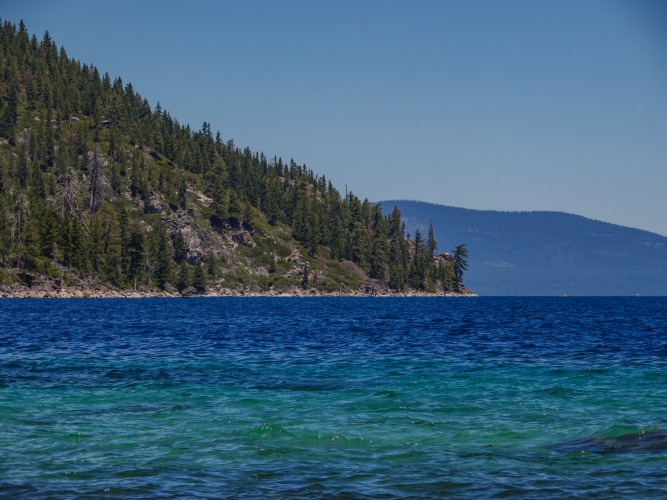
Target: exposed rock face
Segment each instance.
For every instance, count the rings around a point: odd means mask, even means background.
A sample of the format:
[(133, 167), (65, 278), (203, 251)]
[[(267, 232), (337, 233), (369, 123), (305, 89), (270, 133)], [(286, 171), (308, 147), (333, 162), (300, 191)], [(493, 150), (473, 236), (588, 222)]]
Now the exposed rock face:
[(269, 272), (265, 267), (258, 267), (253, 270), (254, 272), (253, 274), (261, 276), (269, 276), (270, 273)]
[(382, 288), (380, 285), (376, 284), (372, 283), (374, 284), (364, 284), (360, 289), (363, 295), (372, 296), (376, 296), (381, 294), (382, 292)]
[(24, 128), (18, 137), (18, 143), (21, 144), (26, 145), (30, 143), (31, 135), (30, 129), (26, 128)]
[(196, 288), (195, 288), (191, 286), (185, 289), (180, 294), (184, 297), (191, 297), (199, 295), (199, 293)]
[(189, 264), (194, 265), (199, 261), (204, 254), (204, 250), (202, 246), (202, 242), (194, 228), (189, 225), (180, 230), (188, 249), (188, 254), (186, 259)]
[(299, 265), (301, 264), (301, 253), (296, 249), (294, 249), (290, 255), (285, 259), (289, 262)]
[(145, 146), (144, 146), (142, 150), (145, 158), (155, 160), (159, 159), (158, 155), (157, 154), (152, 148)]
[(223, 257), (229, 262), (232, 252), (230, 248), (234, 246), (232, 238), (226, 231), (216, 231), (204, 229), (195, 225), (194, 221), (196, 217), (191, 211), (179, 210), (167, 215), (163, 214), (162, 219), (167, 226), (169, 236), (173, 239), (178, 232), (180, 232), (187, 248), (187, 255), (186, 260), (190, 265), (194, 265), (201, 260), (204, 255), (209, 254), (219, 257)]
[(158, 196), (153, 193), (151, 193), (148, 204), (146, 207), (146, 211), (151, 214), (155, 214), (162, 213), (166, 211), (166, 206), (163, 202)]
[(232, 234), (232, 239), (237, 243), (246, 247), (252, 248), (256, 245), (248, 231), (243, 231)]

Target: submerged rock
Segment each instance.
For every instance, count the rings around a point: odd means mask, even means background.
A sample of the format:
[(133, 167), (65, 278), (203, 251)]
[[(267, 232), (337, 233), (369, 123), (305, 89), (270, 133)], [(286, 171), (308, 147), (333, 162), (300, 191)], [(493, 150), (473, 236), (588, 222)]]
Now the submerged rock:
[(586, 452), (600, 454), (648, 453), (663, 453), (667, 452), (667, 431), (660, 429), (624, 434), (619, 436), (609, 437), (602, 437), (596, 436), (557, 444), (547, 448), (553, 451), (566, 453), (577, 452)]

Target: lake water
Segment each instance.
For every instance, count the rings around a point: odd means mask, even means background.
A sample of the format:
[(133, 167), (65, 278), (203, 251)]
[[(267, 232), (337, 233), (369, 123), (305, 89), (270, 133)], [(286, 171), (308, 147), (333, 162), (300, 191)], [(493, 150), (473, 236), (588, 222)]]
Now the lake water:
[(0, 497), (104, 498), (213, 497), (254, 498), (261, 496), (293, 498), (494, 497), (665, 497), (667, 486), (667, 298), (274, 298), (212, 298), (200, 299), (0, 300)]

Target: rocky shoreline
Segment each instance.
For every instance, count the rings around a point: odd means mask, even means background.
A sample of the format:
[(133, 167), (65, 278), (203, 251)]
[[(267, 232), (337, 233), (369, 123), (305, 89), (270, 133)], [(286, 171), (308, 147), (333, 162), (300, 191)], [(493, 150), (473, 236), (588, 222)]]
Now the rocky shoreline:
[(73, 276), (63, 269), (61, 277), (23, 272), (18, 270), (11, 273), (14, 283), (0, 283), (0, 298), (54, 299), (117, 298), (178, 298), (201, 297), (469, 297), (477, 295), (465, 287), (461, 294), (440, 289), (436, 293), (411, 290), (397, 293), (374, 280), (366, 279), (356, 289), (326, 290), (313, 286), (305, 289), (295, 284), (263, 290), (256, 284), (225, 284), (222, 280), (216, 283), (210, 282), (205, 290), (191, 286), (179, 291), (174, 285), (167, 283), (164, 290), (160, 289), (141, 287), (134, 289), (126, 289), (116, 288), (93, 274), (82, 277)]
[(84, 287), (78, 286), (68, 287), (64, 286), (56, 287), (50, 284), (31, 287), (20, 286), (16, 287), (0, 286), (0, 298), (13, 299), (77, 299), (96, 298), (123, 299), (146, 298), (180, 298), (203, 297), (477, 297), (473, 292), (457, 293), (452, 292), (436, 293), (429, 293), (413, 291), (401, 293), (396, 293), (386, 290), (366, 289), (336, 292), (327, 292), (315, 289), (309, 289), (305, 290), (298, 288), (286, 290), (276, 290), (262, 291), (239, 288), (235, 289), (219, 288), (200, 293), (191, 287), (180, 292), (176, 290), (121, 290), (104, 287)]
[(228, 289), (212, 292), (193, 294), (172, 293), (164, 291), (109, 290), (103, 291), (77, 290), (64, 290), (48, 292), (30, 289), (24, 290), (0, 291), (0, 299), (131, 299), (168, 298), (232, 297), (367, 297), (478, 297), (472, 293), (460, 293), (448, 292), (439, 294), (415, 292), (399, 293), (383, 293), (371, 294), (360, 291), (340, 292), (331, 293), (314, 290), (298, 290), (286, 292), (271, 291), (267, 292), (248, 292)]

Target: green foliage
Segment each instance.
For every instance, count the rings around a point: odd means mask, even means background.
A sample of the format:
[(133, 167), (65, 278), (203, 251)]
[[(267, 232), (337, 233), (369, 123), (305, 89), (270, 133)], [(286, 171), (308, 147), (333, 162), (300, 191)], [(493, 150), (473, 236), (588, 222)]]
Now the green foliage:
[(461, 291), (463, 284), (463, 275), (464, 271), (468, 268), (467, 260), (468, 256), (468, 252), (464, 243), (455, 247), (453, 251), (453, 262), (454, 284), (455, 289), (457, 292)]
[(203, 263), (199, 263), (195, 265), (192, 282), (192, 286), (196, 288), (199, 293), (204, 293), (207, 288), (207, 282), (205, 273)]
[(361, 278), (355, 274), (348, 272), (341, 263), (333, 261), (327, 267), (324, 278), (320, 283), (320, 287), (327, 292), (340, 292), (352, 289), (358, 289), (362, 282)]
[[(170, 282), (182, 290), (192, 285), (201, 292), (225, 269), (227, 284), (288, 287), (299, 284), (299, 278), (285, 276), (294, 266), (285, 260), (297, 248), (313, 267), (305, 266), (300, 285), (332, 291), (360, 287), (362, 279), (336, 261), (350, 260), (379, 282), (398, 291), (409, 287), (426, 290), (460, 285), (465, 256), (455, 264), (453, 279), (447, 266), (435, 263), (436, 242), (431, 226), (426, 242), (419, 236), (412, 245), (405, 239), (403, 222), (397, 209), (386, 217), (379, 208), (347, 191), (343, 196), (324, 176), (318, 176), (304, 166), (237, 147), (232, 140), (225, 141), (205, 122), (199, 131), (180, 124), (158, 105), (153, 110), (129, 83), (100, 74), (95, 67), (70, 59), (46, 33), (40, 42), (30, 40), (26, 30), (5, 21), (0, 27), (0, 135), (7, 142), (0, 147), (0, 264), (50, 275), (57, 264), (80, 276), (93, 272), (107, 282), (121, 288), (166, 287)], [(235, 259), (207, 256), (194, 266), (188, 265), (188, 247), (180, 230), (164, 223), (197, 211), (200, 218), (194, 222), (198, 230), (222, 233), (243, 228), (253, 234), (255, 248), (239, 247)], [(238, 261), (267, 269), (270, 275), (261, 277), (237, 267)], [(327, 268), (324, 278), (312, 271)]]
[(302, 277), (301, 286), (304, 290), (308, 288), (309, 286), (309, 266), (306, 264), (303, 269)]
[(187, 288), (193, 285), (193, 274), (192, 267), (183, 261), (176, 267), (176, 276), (175, 285), (179, 292), (181, 292)]
[(167, 283), (171, 281), (172, 277), (172, 265), (173, 259), (169, 239), (164, 222), (159, 220), (152, 226), (152, 231), (148, 234), (147, 241), (148, 253), (147, 251), (148, 284), (156, 286), (161, 289), (164, 289)]
[(172, 240), (173, 244), (174, 252), (174, 259), (176, 263), (180, 263), (184, 262), (187, 257), (188, 249), (182, 233), (179, 229), (175, 234)]

